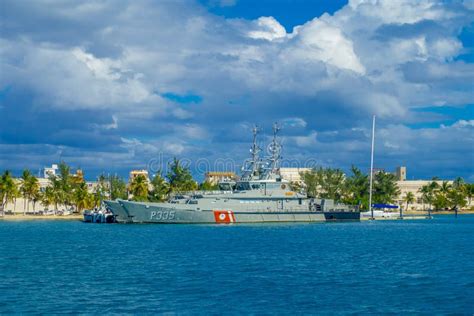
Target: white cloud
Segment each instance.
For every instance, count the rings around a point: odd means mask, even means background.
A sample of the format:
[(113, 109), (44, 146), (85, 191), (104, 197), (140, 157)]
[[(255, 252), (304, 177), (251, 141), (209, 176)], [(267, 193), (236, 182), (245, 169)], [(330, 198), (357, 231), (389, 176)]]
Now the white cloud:
[[(457, 6), (433, 0), (353, 1), (332, 15), (326, 14), (295, 27), (290, 34), (274, 17), (261, 17), (255, 20), (227, 19), (210, 14), (196, 2), (185, 3), (178, 1), (112, 3), (106, 2), (52, 2), (27, 6), (17, 2), (4, 6), (18, 10), (6, 15), (0, 45), (0, 68), (9, 76), (0, 76), (0, 90), (12, 86), (27, 93), (32, 98), (28, 113), (38, 107), (55, 115), (56, 111), (96, 111), (105, 115), (93, 123), (97, 130), (124, 138), (120, 146), (129, 154), (127, 162), (163, 151), (179, 154), (197, 152), (192, 140), (209, 151), (223, 152), (221, 145), (212, 144), (212, 140), (241, 142), (243, 138), (226, 134), (241, 122), (255, 122), (268, 125), (279, 120), (290, 132), (289, 144), (294, 144), (296, 156), (313, 155), (320, 148), (327, 150), (324, 162), (344, 151), (356, 160), (366, 142), (360, 139), (344, 139), (346, 133), (364, 136), (364, 121), (374, 114), (386, 121), (407, 122), (413, 108), (433, 105), (465, 106), (473, 101), (474, 66), (455, 57), (466, 51), (457, 37), (461, 29), (473, 21), (468, 0)], [(385, 140), (384, 149), (411, 156), (422, 152), (418, 145), (422, 141), (433, 151), (436, 138), (440, 136), (445, 145), (450, 145), (447, 137), (439, 134), (440, 129), (415, 130), (397, 125), (381, 135)], [(464, 132), (473, 123), (466, 119), (444, 129), (460, 148), (470, 141)], [(203, 101), (199, 104), (182, 104), (160, 97), (167, 92), (182, 95), (199, 95)], [(232, 5), (234, 1), (221, 1), (220, 5)], [(37, 23), (43, 19), (54, 23)], [(1, 111), (10, 108), (2, 104)], [(451, 152), (462, 149), (450, 147)], [(21, 28), (8, 27), (22, 24)]]
[(304, 128), (307, 126), (307, 122), (302, 118), (297, 117), (293, 117), (291, 118), (287, 118), (280, 120), (281, 125), (285, 128), (287, 127), (294, 128)]
[(303, 136), (288, 137), (284, 139), (291, 142), (294, 141), (298, 147), (305, 147), (316, 146), (317, 144), (317, 133), (316, 131), (312, 131), (309, 135)]
[(349, 7), (353, 10), (365, 16), (377, 19), (384, 23), (415, 23), (424, 20), (436, 20), (449, 18), (452, 14), (445, 11), (436, 1), (424, 0), (415, 1), (407, 0), (349, 0)]
[(274, 18), (270, 16), (271, 17), (261, 17), (257, 19), (256, 24), (256, 30), (248, 31), (248, 37), (256, 39), (264, 39), (270, 41), (283, 38), (287, 35), (285, 28)]
[(451, 126), (454, 128), (467, 128), (474, 127), (474, 120), (460, 120), (456, 122)]
[(288, 48), (287, 55), (300, 62), (307, 60), (314, 60), (323, 62), (337, 67), (343, 69), (348, 69), (360, 74), (364, 74), (365, 70), (354, 51), (352, 43), (349, 39), (345, 37), (340, 29), (320, 19), (315, 19), (302, 26), (296, 27), (291, 36), (297, 44)]

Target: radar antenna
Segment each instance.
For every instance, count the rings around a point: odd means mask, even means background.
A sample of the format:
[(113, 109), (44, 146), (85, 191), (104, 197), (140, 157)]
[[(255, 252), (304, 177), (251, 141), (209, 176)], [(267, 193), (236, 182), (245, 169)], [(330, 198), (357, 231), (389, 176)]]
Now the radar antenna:
[(260, 166), (261, 162), (260, 161), (259, 153), (261, 152), (261, 148), (258, 145), (257, 140), (257, 136), (261, 129), (256, 125), (252, 128), (253, 138), (253, 143), (250, 149), (251, 157), (245, 161), (242, 167), (242, 178), (246, 179), (250, 179), (255, 176), (259, 176)]
[(250, 151), (252, 156), (252, 162), (251, 160), (252, 166), (252, 175), (256, 175), (258, 172), (258, 166), (259, 154), (261, 150), (257, 143), (257, 136), (259, 132), (259, 129), (257, 125), (255, 125), (252, 130), (253, 134), (253, 143)]
[(282, 129), (281, 128), (276, 121), (273, 125), (273, 137), (272, 141), (269, 146), (270, 157), (269, 159), (270, 165), (270, 169), (272, 173), (276, 173), (277, 171), (279, 162), (281, 158), (281, 152), (282, 146), (280, 142), (278, 141), (277, 136), (278, 132)]

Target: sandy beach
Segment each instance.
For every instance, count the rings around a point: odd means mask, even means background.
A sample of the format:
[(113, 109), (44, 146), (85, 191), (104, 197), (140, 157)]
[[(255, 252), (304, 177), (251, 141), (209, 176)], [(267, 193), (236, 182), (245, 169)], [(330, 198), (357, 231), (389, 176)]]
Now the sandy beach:
[(33, 220), (63, 220), (67, 221), (76, 220), (82, 220), (84, 215), (80, 214), (68, 215), (30, 215), (16, 214), (14, 215), (8, 215), (0, 216), (0, 220), (12, 221)]

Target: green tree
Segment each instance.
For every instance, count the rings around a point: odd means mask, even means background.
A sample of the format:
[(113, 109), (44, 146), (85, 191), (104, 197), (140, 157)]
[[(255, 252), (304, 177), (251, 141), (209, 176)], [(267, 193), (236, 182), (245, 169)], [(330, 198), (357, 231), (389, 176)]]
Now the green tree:
[(77, 212), (81, 212), (86, 208), (89, 206), (90, 200), (90, 194), (88, 191), (87, 185), (85, 181), (81, 181), (78, 185), (76, 185), (72, 194), (72, 200), (76, 209)]
[(290, 184), (290, 187), (292, 191), (297, 192), (301, 192), (303, 188), (303, 187), (302, 183), (294, 181), (293, 180)]
[(316, 169), (312, 169), (311, 171), (308, 171), (300, 173), (306, 192), (307, 196), (311, 198), (315, 198), (319, 197), (319, 184), (320, 180), (319, 179), (319, 175)]
[(217, 184), (213, 184), (207, 181), (203, 181), (199, 186), (199, 190), (206, 191), (211, 191), (219, 189)]
[(352, 205), (356, 205), (360, 204), (362, 209), (368, 209), (369, 186), (369, 182), (368, 175), (363, 173), (361, 170), (354, 166), (351, 166), (351, 176), (345, 179), (345, 195), (343, 201), (348, 204)]
[(128, 198), (127, 191), (127, 187), (125, 181), (120, 177), (116, 175), (114, 175), (109, 178), (110, 186), (110, 197), (112, 200), (119, 199), (126, 199)]
[(172, 192), (181, 192), (192, 191), (197, 189), (197, 184), (194, 180), (188, 168), (181, 165), (179, 160), (175, 157), (173, 161), (169, 166), (169, 171), (166, 176), (168, 180)]
[(170, 187), (169, 185), (161, 175), (160, 173), (157, 173), (151, 181), (152, 189), (149, 194), (149, 200), (155, 202), (159, 202), (164, 201), (167, 199), (170, 192)]
[(317, 172), (321, 174), (317, 177), (319, 180), (319, 187), (321, 188), (320, 197), (326, 199), (331, 199), (339, 202), (344, 194), (344, 182), (345, 178), (344, 174), (340, 169), (326, 168), (320, 168)]
[(25, 212), (29, 210), (29, 203), (38, 192), (39, 192), (40, 188), (38, 179), (33, 175), (31, 173), (29, 170), (24, 170), (22, 174), (21, 181), (21, 185), (20, 190), (21, 194), (24, 199), (24, 210)]
[(466, 194), (464, 190), (460, 186), (457, 190), (453, 185), (453, 188), (448, 192), (446, 196), (448, 203), (448, 207), (452, 209), (457, 208), (462, 208), (466, 206), (467, 205)]
[(409, 204), (411, 204), (415, 202), (415, 195), (411, 192), (407, 192), (405, 195), (405, 197), (403, 199), (406, 204), (406, 206), (405, 210), (409, 210), (408, 209)]
[(45, 198), (49, 203), (54, 205), (55, 209), (54, 210), (56, 213), (59, 209), (59, 205), (64, 204), (66, 203), (64, 202), (70, 198), (66, 196), (66, 192), (64, 191), (61, 179), (55, 176), (51, 175), (50, 174), (49, 181), (50, 183), (46, 189), (45, 193)]
[(450, 201), (448, 197), (453, 187), (448, 181), (443, 181), (440, 186), (439, 184), (434, 185), (433, 183), (437, 183), (436, 182), (432, 182), (433, 193), (434, 191), (433, 205), (436, 210), (442, 210), (448, 208), (450, 205)]
[(107, 177), (103, 174), (102, 174), (97, 178), (97, 183), (94, 189), (93, 196), (93, 207), (100, 207), (100, 206), (105, 199), (110, 196), (109, 189), (109, 182)]
[(452, 185), (447, 181), (443, 181), (441, 185), (438, 188), (439, 193), (446, 195), (448, 194), (452, 187)]
[(425, 204), (428, 204), (430, 209), (433, 202), (434, 193), (430, 186), (431, 185), (424, 185), (418, 190), (421, 194), (423, 205), (423, 211), (425, 208)]
[(132, 199), (135, 201), (147, 201), (148, 197), (148, 181), (144, 175), (137, 175), (137, 176), (133, 178), (129, 185), (129, 192), (133, 195)]
[(332, 199), (336, 201), (340, 201), (344, 195), (348, 195), (343, 191), (346, 189), (345, 182), (345, 178), (344, 174), (340, 169), (326, 168), (318, 167), (320, 168), (315, 168), (308, 172), (305, 172), (301, 174), (304, 185), (308, 196), (313, 197), (327, 199)]
[(0, 193), (1, 207), (1, 211), (3, 212), (5, 208), (7, 203), (12, 202), (14, 202), (17, 196), (18, 198), (19, 192), (17, 184), (12, 176), (10, 171), (6, 170), (2, 175), (0, 179)]
[(472, 199), (474, 195), (474, 183), (468, 184), (470, 183), (466, 183), (465, 185), (465, 189), (466, 195), (468, 202), (469, 205), (471, 205)]
[(31, 198), (33, 205), (33, 210), (36, 214), (36, 204), (41, 201), (42, 201), (43, 197), (43, 193), (39, 190), (38, 189), (31, 197)]
[(374, 175), (373, 196), (373, 203), (379, 203), (386, 204), (395, 202), (396, 198), (400, 195), (400, 191), (398, 187), (396, 182), (397, 180), (394, 174), (382, 172), (379, 172)]
[(461, 177), (457, 177), (453, 182), (452, 187), (455, 189), (460, 190), (464, 190), (464, 186), (465, 182), (463, 178)]
[(57, 187), (60, 192), (58, 192), (58, 197), (60, 197), (59, 204), (62, 204), (66, 206), (70, 206), (71, 205), (73, 190), (73, 184), (77, 184), (76, 179), (73, 178), (70, 172), (70, 167), (64, 162), (59, 163), (59, 170), (58, 187)]
[(46, 187), (44, 192), (43, 193), (41, 198), (41, 202), (43, 205), (44, 206), (49, 209), (49, 206), (55, 204), (56, 202), (55, 193), (53, 188), (50, 184), (50, 186)]
[(436, 192), (433, 201), (433, 205), (436, 211), (437, 210), (442, 210), (448, 207), (449, 203), (448, 199), (446, 195), (439, 193), (441, 192)]

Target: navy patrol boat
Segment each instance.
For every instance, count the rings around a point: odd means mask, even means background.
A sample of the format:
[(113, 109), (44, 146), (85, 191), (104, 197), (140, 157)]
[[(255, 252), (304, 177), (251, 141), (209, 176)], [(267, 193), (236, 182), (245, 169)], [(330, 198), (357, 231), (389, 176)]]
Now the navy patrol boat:
[(258, 156), (261, 150), (257, 144), (258, 128), (253, 128), (253, 144), (251, 148), (251, 158), (246, 160), (243, 165), (241, 179), (235, 182), (228, 181), (219, 183), (219, 192), (193, 194), (176, 196), (170, 200), (162, 203), (136, 202), (123, 200), (105, 201), (107, 208), (114, 213), (116, 221), (120, 223), (184, 223), (188, 224), (197, 223), (206, 224), (215, 223), (220, 224), (241, 223), (284, 222), (315, 222), (338, 221), (360, 221), (360, 212), (357, 206), (349, 206), (336, 203), (332, 200), (308, 198), (304, 193), (293, 191), (289, 182), (281, 177), (279, 173), (279, 162), (281, 158), (281, 144), (277, 138), (279, 127), (275, 124), (273, 130), (273, 139), (268, 148), (269, 156), (262, 159)]

